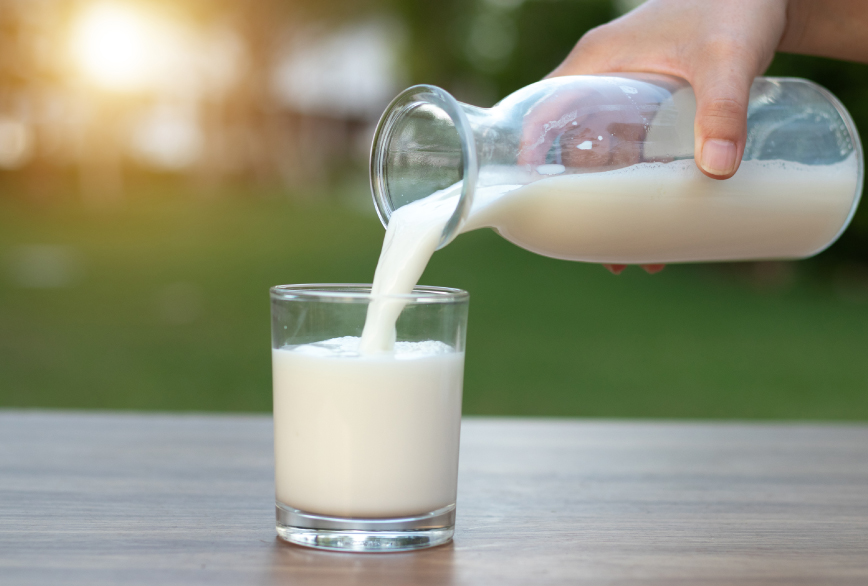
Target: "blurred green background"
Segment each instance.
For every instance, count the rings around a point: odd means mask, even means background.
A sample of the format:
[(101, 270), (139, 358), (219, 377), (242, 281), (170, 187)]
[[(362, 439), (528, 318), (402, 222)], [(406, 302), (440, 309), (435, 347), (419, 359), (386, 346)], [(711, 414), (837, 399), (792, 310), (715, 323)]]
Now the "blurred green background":
[[(1, 2), (0, 10), (0, 119), (0, 407), (247, 411), (271, 409), (268, 286), (309, 282), (370, 282), (383, 234), (368, 193), (364, 166), (373, 124), (390, 97), (406, 85), (423, 82), (441, 85), (463, 100), (484, 106), (548, 73), (586, 30), (621, 14), (637, 2), (604, 0), (348, 1), (82, 2)], [(467, 414), (632, 417), (867, 419), (868, 407), (868, 210), (863, 208), (839, 243), (809, 261), (672, 266), (652, 277), (633, 267), (617, 278), (597, 266), (552, 260), (518, 249), (487, 230), (464, 235), (434, 257), (421, 283), (466, 288), (472, 296), (464, 406)], [(780, 54), (768, 74), (813, 78), (841, 98), (862, 130), (868, 127), (868, 66)], [(162, 49), (136, 53), (135, 37), (160, 39)]]

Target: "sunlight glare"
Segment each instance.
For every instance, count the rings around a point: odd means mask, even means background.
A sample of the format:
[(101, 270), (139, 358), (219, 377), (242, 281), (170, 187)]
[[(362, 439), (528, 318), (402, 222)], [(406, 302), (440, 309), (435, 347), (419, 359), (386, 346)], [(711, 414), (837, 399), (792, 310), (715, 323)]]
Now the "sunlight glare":
[(148, 16), (122, 4), (105, 3), (92, 5), (84, 11), (73, 29), (73, 49), (78, 68), (96, 84), (106, 89), (124, 91), (139, 89), (147, 84), (158, 61), (155, 49), (159, 46), (159, 35)]

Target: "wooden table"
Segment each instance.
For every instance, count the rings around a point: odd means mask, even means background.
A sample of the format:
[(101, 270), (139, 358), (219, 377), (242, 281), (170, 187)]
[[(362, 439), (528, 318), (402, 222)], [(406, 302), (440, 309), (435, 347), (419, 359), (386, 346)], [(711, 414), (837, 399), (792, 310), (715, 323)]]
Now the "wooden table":
[(466, 419), (463, 426), (457, 529), (454, 544), (411, 554), (348, 554), (315, 551), (279, 542), (274, 534), (271, 418), (263, 416), (109, 414), (0, 411), (0, 584), (152, 584), (423, 585), (427, 584), (520, 585), (543, 584), (868, 584), (868, 426), (503, 419)]

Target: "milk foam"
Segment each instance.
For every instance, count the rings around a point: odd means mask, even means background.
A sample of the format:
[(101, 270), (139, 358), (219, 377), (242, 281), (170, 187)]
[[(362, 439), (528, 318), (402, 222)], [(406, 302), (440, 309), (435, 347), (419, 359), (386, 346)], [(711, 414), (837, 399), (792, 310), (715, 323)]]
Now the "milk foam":
[[(360, 348), (361, 337), (345, 336), (303, 345), (285, 347), (283, 351), (291, 351), (298, 354), (326, 358), (354, 358), (377, 359), (377, 356), (370, 357), (361, 353)], [(442, 342), (430, 340), (416, 342), (400, 341), (395, 343), (392, 352), (388, 355), (378, 357), (384, 360), (409, 360), (445, 354), (455, 352), (452, 347)]]

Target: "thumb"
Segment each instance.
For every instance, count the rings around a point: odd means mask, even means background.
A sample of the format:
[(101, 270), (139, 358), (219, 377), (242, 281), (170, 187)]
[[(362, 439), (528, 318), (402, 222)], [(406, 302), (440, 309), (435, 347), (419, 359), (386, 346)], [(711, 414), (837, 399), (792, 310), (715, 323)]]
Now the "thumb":
[(753, 78), (748, 71), (737, 71), (733, 65), (728, 72), (722, 72), (719, 63), (717, 67), (704, 68), (710, 73), (698, 77), (692, 81), (697, 102), (697, 108), (694, 126), (695, 138), (695, 159), (700, 169), (711, 178), (724, 179), (731, 177), (738, 169), (744, 150), (746, 140), (747, 112), (750, 88)]

